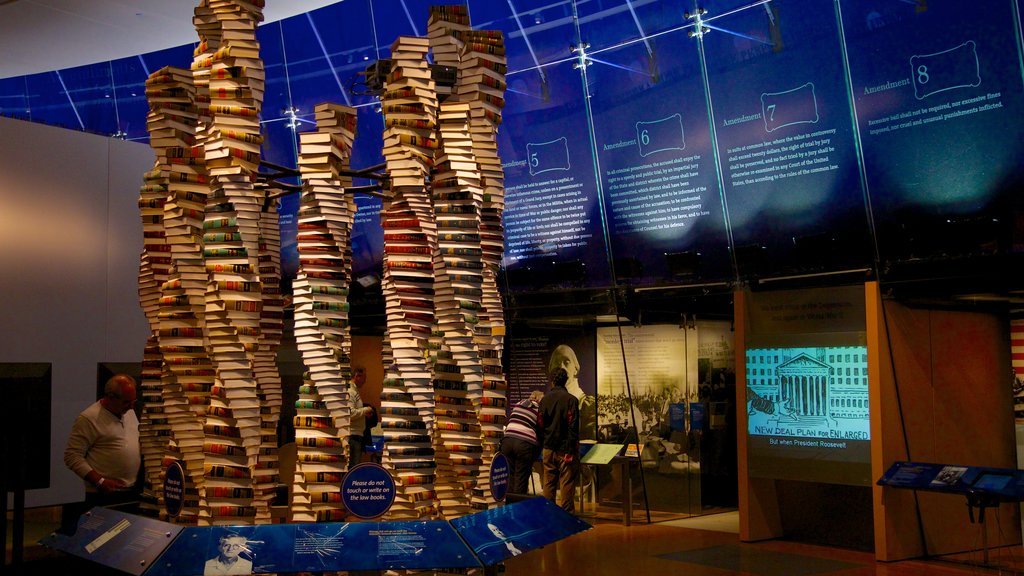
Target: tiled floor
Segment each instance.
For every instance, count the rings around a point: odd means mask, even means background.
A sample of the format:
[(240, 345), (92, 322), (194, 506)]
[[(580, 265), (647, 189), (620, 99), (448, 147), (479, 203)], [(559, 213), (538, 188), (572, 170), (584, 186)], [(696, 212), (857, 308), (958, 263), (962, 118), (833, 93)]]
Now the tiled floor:
[[(592, 529), (549, 546), (508, 560), (504, 574), (528, 576), (547, 574), (590, 576), (658, 575), (713, 576), (917, 576), (1024, 575), (1024, 549), (1017, 546), (990, 551), (990, 567), (981, 567), (981, 551), (950, 558), (880, 563), (869, 553), (780, 541), (740, 543), (737, 534), (738, 515), (733, 512), (651, 524), (638, 522), (627, 528), (618, 521), (592, 520)], [(77, 576), (102, 576), (119, 573), (35, 545), (36, 541), (57, 526), (50, 517), (30, 519), (26, 527), (25, 563), (21, 570), (23, 574), (73, 574)], [(2, 575), (19, 573), (7, 566)]]

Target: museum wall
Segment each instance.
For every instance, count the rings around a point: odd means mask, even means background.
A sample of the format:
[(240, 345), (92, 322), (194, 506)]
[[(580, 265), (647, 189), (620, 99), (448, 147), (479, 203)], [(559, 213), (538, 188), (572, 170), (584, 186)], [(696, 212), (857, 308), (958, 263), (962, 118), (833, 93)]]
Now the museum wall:
[(94, 401), (98, 362), (140, 362), (148, 329), (137, 296), (138, 259), (142, 243), (142, 228), (136, 205), (143, 172), (152, 168), (153, 154), (145, 145), (0, 117), (0, 261), (0, 326), (0, 363), (35, 362), (52, 364), (50, 488), (28, 491), (25, 505), (33, 507), (79, 500), (84, 492), (80, 480), (62, 465), (63, 445), (76, 414)]
[[(908, 307), (894, 302), (884, 302), (882, 318), (889, 342), (883, 341), (882, 390), (887, 442), (904, 447), (897, 460), (1008, 468), (1017, 468), (1009, 345), (1006, 336), (1009, 330), (1006, 318), (992, 313)], [(912, 542), (922, 547), (918, 553), (936, 555), (975, 549), (981, 540), (979, 524), (970, 524), (964, 499), (953, 495), (918, 491), (915, 505), (906, 495), (892, 494), (904, 502), (892, 506), (907, 524), (891, 536), (906, 545)], [(1004, 504), (986, 513), (990, 546), (1020, 542), (1019, 507), (1014, 504)], [(905, 490), (884, 489), (889, 492), (910, 492)]]

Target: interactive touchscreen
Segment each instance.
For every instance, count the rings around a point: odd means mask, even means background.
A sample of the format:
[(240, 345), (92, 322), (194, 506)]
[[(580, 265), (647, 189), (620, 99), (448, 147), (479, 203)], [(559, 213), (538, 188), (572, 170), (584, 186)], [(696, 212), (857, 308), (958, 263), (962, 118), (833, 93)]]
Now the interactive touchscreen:
[(996, 491), (1005, 489), (1015, 477), (1005, 474), (983, 473), (978, 478), (972, 485), (972, 488), (986, 490), (991, 490)]

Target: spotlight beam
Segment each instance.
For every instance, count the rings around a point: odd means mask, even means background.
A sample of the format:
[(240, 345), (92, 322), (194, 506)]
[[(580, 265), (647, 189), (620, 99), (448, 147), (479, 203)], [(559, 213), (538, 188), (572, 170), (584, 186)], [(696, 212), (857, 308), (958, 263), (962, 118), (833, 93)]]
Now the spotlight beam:
[(507, 2), (517, 26), (522, 36), (533, 61), (534, 61), (535, 65), (534, 69), (538, 70), (539, 73), (543, 82), (547, 81), (545, 73), (538, 59), (530, 41), (527, 33), (520, 20), (519, 13), (513, 3), (513, 0), (507, 0)]
[(306, 16), (316, 39), (331, 72), (344, 99), (346, 105), (351, 105), (351, 101), (347, 92), (344, 88), (336, 70), (327, 51), (320, 34), (312, 18), (311, 13), (307, 12)]
[(653, 57), (653, 49), (642, 26), (641, 22), (640, 22), (633, 5), (632, 0), (626, 0), (626, 3), (629, 9), (631, 15), (643, 41), (649, 56)]
[(728, 34), (747, 39), (764, 44), (769, 45), (772, 43), (763, 39), (726, 29), (709, 24), (705, 20), (704, 25), (709, 28), (715, 30)]
[(590, 61), (602, 64), (637, 74), (649, 77), (653, 77), (650, 73), (641, 70), (618, 64), (602, 60), (594, 57), (588, 54), (588, 58)]

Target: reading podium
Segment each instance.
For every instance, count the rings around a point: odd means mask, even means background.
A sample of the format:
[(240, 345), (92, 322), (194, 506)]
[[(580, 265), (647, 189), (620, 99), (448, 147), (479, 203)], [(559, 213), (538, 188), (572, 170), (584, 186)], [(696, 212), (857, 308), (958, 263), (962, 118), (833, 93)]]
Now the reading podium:
[(1004, 502), (1024, 502), (1024, 471), (1013, 469), (945, 464), (900, 461), (893, 464), (876, 483), (882, 486), (946, 493), (965, 497), (971, 523), (975, 523), (975, 509), (977, 509), (977, 522), (981, 527), (984, 565), (989, 563), (989, 548), (987, 531), (985, 525), (986, 509), (995, 507)]
[(587, 524), (540, 496), (451, 520), (282, 524), (201, 527), (177, 525), (101, 507), (94, 508), (80, 519), (74, 535), (52, 534), (41, 540), (42, 545), (136, 576), (190, 576), (204, 573), (206, 563), (218, 557), (218, 546), (223, 537), (244, 541), (241, 557), (251, 574), (313, 572), (483, 568), (487, 572), (496, 572), (496, 566), (510, 557), (522, 554), (592, 528)]
[[(580, 461), (581, 465), (587, 465), (595, 467), (606, 466), (618, 466), (620, 470), (620, 479), (622, 494), (623, 525), (630, 526), (632, 521), (633, 500), (632, 496), (633, 488), (631, 472), (631, 467), (639, 464), (639, 451), (635, 444), (624, 447), (622, 444), (605, 444), (597, 443), (589, 447), (582, 455)], [(582, 510), (584, 494), (581, 489), (579, 497), (580, 510)], [(635, 455), (628, 451), (631, 446)]]

